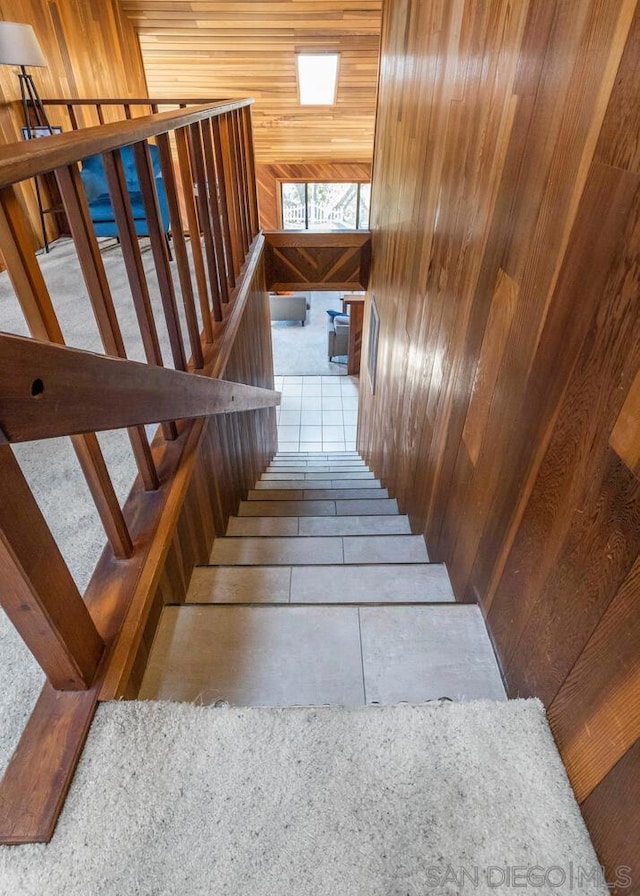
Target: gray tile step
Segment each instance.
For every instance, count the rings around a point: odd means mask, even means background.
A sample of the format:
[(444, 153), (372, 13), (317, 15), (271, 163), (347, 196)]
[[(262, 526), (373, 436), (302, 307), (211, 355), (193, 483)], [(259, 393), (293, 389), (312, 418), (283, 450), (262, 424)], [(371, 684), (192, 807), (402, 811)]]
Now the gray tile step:
[(292, 489), (250, 489), (247, 496), (247, 500), (265, 501), (290, 500), (327, 500), (388, 498), (388, 493), (385, 488), (340, 488)]
[(416, 702), (447, 696), (453, 700), (505, 700), (506, 696), (499, 669), (480, 609), (476, 605), (459, 604), (455, 607), (367, 607), (359, 610), (362, 639), (362, 651), (366, 699), (367, 703), (390, 704), (401, 701)]
[(226, 537), (215, 538), (210, 557), (210, 563), (224, 565), (331, 565), (376, 563), (395, 564), (429, 562), (423, 537), (416, 535), (373, 535), (361, 536)]
[(283, 481), (330, 481), (338, 477), (353, 480), (375, 480), (374, 473), (368, 470), (313, 471), (309, 472), (305, 470), (293, 470), (289, 469), (284, 471), (268, 472), (263, 473), (259, 480), (264, 482)]
[(276, 458), (310, 458), (314, 459), (330, 457), (347, 458), (352, 458), (361, 459), (361, 455), (356, 451), (329, 451), (325, 452), (321, 451), (299, 451), (295, 452), (291, 451), (284, 452), (279, 451), (273, 456)]
[(164, 608), (139, 695), (143, 699), (167, 699), (210, 704), (223, 699), (234, 705), (309, 705), (330, 704), (351, 706), (374, 703), (420, 702), (446, 696), (455, 700), (506, 699), (495, 657), (479, 609), (473, 605), (357, 607), (223, 606), (184, 605)]
[(318, 490), (354, 488), (360, 489), (381, 488), (380, 480), (371, 478), (359, 479), (336, 477), (335, 479), (323, 480), (308, 479), (260, 480), (255, 484), (255, 490), (306, 490)]
[(222, 698), (234, 705), (264, 705), (277, 706), (334, 704), (361, 705), (364, 701), (358, 610), (352, 607), (226, 607), (186, 605), (164, 607), (139, 694), (140, 699), (166, 699), (211, 704)]
[(267, 500), (261, 499), (240, 502), (237, 516), (242, 517), (277, 516), (319, 516), (390, 515), (398, 514), (398, 507), (396, 499), (383, 498), (375, 499), (356, 499), (342, 500)]
[(305, 566), (293, 567), (291, 573), (291, 603), (399, 603), (454, 602), (454, 597), (446, 568), (443, 564), (403, 564), (395, 565), (379, 563), (368, 565), (344, 565), (339, 567)]
[(225, 566), (197, 567), (194, 571), (186, 598), (189, 603), (285, 603), (344, 604), (455, 602), (446, 567), (442, 564), (389, 564), (379, 563), (370, 565), (302, 566)]
[(292, 536), (371, 535), (412, 534), (407, 516), (364, 516), (340, 517), (336, 516), (314, 517), (230, 517), (226, 533), (229, 536)]
[(319, 465), (313, 464), (292, 465), (288, 464), (286, 465), (271, 465), (267, 467), (266, 473), (280, 473), (293, 472), (297, 474), (303, 473), (326, 473), (339, 474), (343, 473), (347, 474), (354, 473), (371, 473), (368, 467), (362, 464), (355, 465), (335, 464), (337, 465), (323, 464)]

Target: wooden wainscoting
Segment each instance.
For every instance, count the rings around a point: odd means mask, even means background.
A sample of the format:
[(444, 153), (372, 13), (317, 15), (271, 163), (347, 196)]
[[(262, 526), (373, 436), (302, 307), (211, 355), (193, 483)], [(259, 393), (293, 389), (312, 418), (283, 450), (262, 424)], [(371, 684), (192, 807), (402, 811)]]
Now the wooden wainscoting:
[(266, 245), (266, 275), (268, 288), (275, 290), (315, 289), (322, 290), (365, 290), (368, 284), (371, 259), (371, 233), (367, 231), (336, 231), (326, 232), (304, 231), (272, 231), (265, 233)]
[(539, 695), (543, 700), (596, 846), (611, 871), (616, 864), (634, 865), (633, 887), (618, 892), (640, 894), (640, 814), (637, 810), (640, 722), (640, 485), (637, 461), (637, 384), (640, 361), (640, 163), (637, 136), (640, 129), (639, 19), (635, 2), (598, 0), (440, 4), (428, 0), (385, 5), (373, 187), (373, 261), (370, 288), (380, 315), (376, 394), (371, 394), (368, 376), (361, 376), (359, 448), (427, 540), (431, 559), (447, 562), (458, 600), (479, 602), (486, 614), (511, 695)]

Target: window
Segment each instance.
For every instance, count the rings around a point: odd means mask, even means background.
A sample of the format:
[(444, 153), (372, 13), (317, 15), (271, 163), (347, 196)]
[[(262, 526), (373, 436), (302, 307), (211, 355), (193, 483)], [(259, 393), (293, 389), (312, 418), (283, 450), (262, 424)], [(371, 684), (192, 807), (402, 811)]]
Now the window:
[(299, 53), (297, 57), (297, 67), (299, 100), (301, 105), (333, 105), (336, 101), (337, 78), (339, 54), (331, 53), (305, 54)]
[(342, 230), (369, 229), (370, 183), (342, 183), (282, 182), (281, 189), (282, 224), (284, 230)]

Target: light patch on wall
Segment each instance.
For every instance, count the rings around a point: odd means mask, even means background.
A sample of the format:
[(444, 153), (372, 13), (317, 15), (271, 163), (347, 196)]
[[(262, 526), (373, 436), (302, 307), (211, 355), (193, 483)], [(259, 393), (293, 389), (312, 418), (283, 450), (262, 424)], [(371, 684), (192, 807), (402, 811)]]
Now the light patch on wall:
[(299, 101), (301, 105), (335, 105), (336, 95), (339, 54), (333, 53), (321, 53), (307, 54), (299, 53), (297, 57), (297, 66)]

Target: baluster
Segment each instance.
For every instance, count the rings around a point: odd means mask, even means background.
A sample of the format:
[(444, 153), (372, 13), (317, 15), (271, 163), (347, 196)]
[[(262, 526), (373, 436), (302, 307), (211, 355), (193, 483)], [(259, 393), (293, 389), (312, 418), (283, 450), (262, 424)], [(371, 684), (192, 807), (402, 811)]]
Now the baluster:
[[(103, 154), (103, 162), (123, 256), (146, 357), (147, 363), (158, 366), (164, 366), (150, 298), (134, 222), (121, 159), (119, 150)], [(177, 438), (177, 429), (174, 423), (163, 423), (162, 427), (165, 438), (171, 440)]]
[[(76, 248), (84, 279), (92, 306), (105, 352), (116, 357), (126, 358), (126, 352), (111, 293), (91, 220), (84, 190), (76, 164), (56, 170), (57, 182)], [(128, 429), (133, 452), (145, 489), (154, 490), (158, 488), (159, 481), (144, 426)]]
[(252, 237), (260, 232), (260, 224), (257, 191), (257, 183), (255, 163), (255, 157), (252, 126), (251, 106), (246, 106), (241, 110), (242, 116), (243, 128), (245, 139), (245, 151), (247, 162), (247, 169), (252, 227)]
[(175, 131), (182, 191), (187, 217), (187, 224), (191, 240), (192, 255), (200, 308), (203, 321), (204, 335), (204, 341), (210, 344), (213, 340), (213, 334), (208, 289), (200, 236), (200, 230), (194, 196), (194, 186), (189, 155), (186, 130), (182, 128)]
[(208, 187), (206, 179), (200, 128), (198, 123), (189, 126), (189, 145), (191, 153), (192, 168), (197, 189), (197, 200), (200, 224), (203, 235), (209, 280), (209, 285), (213, 302), (213, 314), (216, 321), (222, 321), (222, 313), (220, 297), (220, 289), (218, 279), (219, 273), (216, 261), (209, 210), (208, 195), (207, 197)]
[(104, 645), (9, 445), (0, 436), (0, 478), (2, 497), (0, 504), (0, 576), (4, 586), (0, 591), (3, 608), (40, 665), (54, 688), (61, 690), (85, 690), (91, 685), (104, 650)]
[(160, 160), (167, 196), (173, 241), (189, 338), (194, 367), (198, 369), (203, 367), (204, 363), (198, 323), (193, 292), (188, 256), (177, 194), (177, 189), (169, 142), (168, 134), (162, 134), (157, 136), (157, 142)]
[(222, 117), (220, 129), (224, 164), (224, 168), (227, 173), (226, 181), (228, 186), (227, 192), (231, 194), (232, 203), (230, 208), (233, 227), (232, 249), (234, 257), (234, 270), (237, 278), (244, 260), (245, 254), (242, 244), (242, 239), (240, 211), (239, 185), (233, 148), (233, 136), (231, 122), (231, 113), (227, 113)]
[(77, 130), (79, 127), (77, 118), (74, 106), (71, 104), (67, 104), (66, 109), (69, 116), (70, 121), (72, 130)]
[(147, 222), (152, 250), (170, 343), (174, 367), (179, 370), (186, 370), (187, 364), (177, 308), (174, 285), (170, 266), (166, 234), (164, 233), (151, 158), (148, 143), (145, 141), (134, 144), (134, 154)]
[(222, 302), (227, 303), (229, 299), (229, 294), (221, 217), (218, 196), (217, 178), (215, 167), (215, 156), (209, 119), (202, 123), (202, 133), (206, 174), (208, 186), (209, 209), (213, 226), (214, 244), (217, 268), (219, 275), (219, 282)]
[(215, 117), (209, 121), (212, 131), (216, 168), (218, 179), (222, 220), (225, 238), (226, 267), (230, 288), (234, 287), (236, 282), (235, 269), (227, 197), (226, 173), (224, 168), (222, 146), (221, 142), (219, 117)]
[(232, 124), (234, 139), (234, 151), (237, 159), (236, 164), (239, 187), (241, 221), (242, 225), (243, 243), (245, 254), (247, 253), (252, 239), (250, 231), (248, 204), (248, 192), (246, 176), (246, 167), (243, 152), (243, 142), (240, 130), (238, 110), (232, 111)]
[(98, 120), (100, 125), (104, 125), (105, 121), (104, 120), (103, 110), (101, 104), (96, 104), (96, 108)]
[[(25, 225), (26, 215), (15, 193), (15, 188), (11, 186), (0, 189), (0, 228), (5, 263), (31, 334), (36, 338), (64, 345), (62, 333), (52, 305), (51, 299), (35, 256), (32, 237)], [(129, 558), (133, 552), (133, 545), (96, 436), (92, 433), (70, 437), (109, 541), (116, 557)]]

